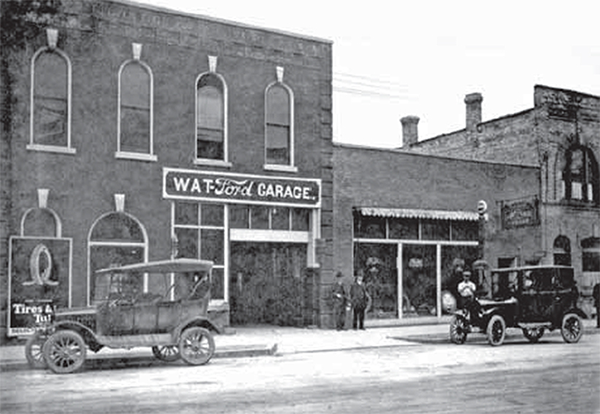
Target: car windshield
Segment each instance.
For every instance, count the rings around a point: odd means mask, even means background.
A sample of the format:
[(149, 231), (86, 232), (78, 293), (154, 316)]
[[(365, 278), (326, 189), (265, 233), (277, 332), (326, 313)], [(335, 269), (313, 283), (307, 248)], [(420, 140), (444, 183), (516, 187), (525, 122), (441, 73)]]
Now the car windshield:
[(196, 272), (159, 273), (121, 272), (103, 273), (96, 275), (96, 282), (93, 302), (97, 304), (118, 298), (130, 302), (136, 302), (150, 297), (167, 301), (175, 301), (187, 299), (200, 299), (205, 297), (209, 291), (210, 283), (210, 272), (194, 271)]

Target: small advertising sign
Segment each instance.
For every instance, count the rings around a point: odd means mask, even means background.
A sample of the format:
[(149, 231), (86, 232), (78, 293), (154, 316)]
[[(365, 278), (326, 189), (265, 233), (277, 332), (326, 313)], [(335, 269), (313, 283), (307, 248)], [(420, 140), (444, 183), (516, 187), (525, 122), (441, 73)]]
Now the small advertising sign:
[(71, 239), (26, 237), (10, 237), (9, 288), (8, 297), (10, 309), (8, 313), (8, 336), (17, 336), (30, 335), (37, 329), (52, 321), (53, 315), (56, 308), (69, 306), (69, 285), (71, 266)]
[(311, 179), (259, 176), (239, 174), (220, 173), (164, 168), (163, 173), (163, 197), (168, 198), (191, 199), (226, 202), (271, 204), (316, 207), (320, 206), (321, 188), (321, 181), (317, 179)]
[(539, 203), (537, 197), (530, 197), (532, 198), (513, 201), (504, 201), (501, 208), (502, 224), (504, 229), (509, 229), (528, 226), (534, 226), (539, 225), (539, 214), (538, 207)]

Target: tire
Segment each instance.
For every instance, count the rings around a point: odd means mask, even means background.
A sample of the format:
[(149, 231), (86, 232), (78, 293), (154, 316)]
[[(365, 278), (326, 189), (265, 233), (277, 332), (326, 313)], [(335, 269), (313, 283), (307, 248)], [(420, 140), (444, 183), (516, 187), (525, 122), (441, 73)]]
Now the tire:
[(153, 346), (152, 349), (153, 355), (158, 359), (165, 362), (174, 362), (180, 359), (180, 354), (178, 345), (168, 345), (166, 346)]
[(540, 338), (544, 335), (545, 330), (544, 327), (537, 327), (535, 328), (523, 328), (522, 330), (525, 337), (529, 342), (534, 343), (538, 342)]
[(498, 346), (502, 344), (505, 338), (506, 332), (506, 324), (504, 318), (500, 315), (493, 315), (490, 319), (487, 325), (486, 333), (489, 344), (493, 346)]
[(580, 316), (574, 313), (568, 313), (563, 317), (561, 327), (561, 333), (563, 340), (567, 343), (577, 343), (581, 338), (583, 334), (583, 325), (582, 320)]
[(43, 356), (49, 368), (54, 372), (58, 374), (64, 374), (76, 372), (83, 366), (86, 358), (86, 345), (81, 335), (74, 331), (70, 330), (59, 330), (50, 336), (43, 345)]
[(179, 342), (179, 353), (181, 357), (187, 364), (194, 365), (202, 365), (207, 363), (212, 357), (214, 355), (215, 347), (214, 339), (211, 333), (205, 328), (195, 326), (185, 329), (182, 333)]
[(467, 337), (468, 331), (468, 325), (466, 320), (463, 316), (459, 315), (453, 315), (451, 319), (449, 330), (450, 330), (450, 341), (456, 344), (461, 344), (465, 343)]
[(30, 368), (35, 369), (45, 369), (47, 365), (43, 356), (43, 346), (47, 338), (39, 332), (36, 332), (28, 338), (25, 345), (25, 355)]

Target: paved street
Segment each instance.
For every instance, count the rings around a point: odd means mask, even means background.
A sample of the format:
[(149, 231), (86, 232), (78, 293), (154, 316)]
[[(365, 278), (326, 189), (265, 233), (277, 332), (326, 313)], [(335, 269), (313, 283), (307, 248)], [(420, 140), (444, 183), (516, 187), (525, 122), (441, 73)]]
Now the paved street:
[(474, 336), (464, 345), (399, 341), (397, 346), (339, 351), (301, 352), (276, 356), (212, 360), (207, 366), (191, 367), (178, 363), (171, 365), (131, 366), (122, 363), (111, 367), (87, 368), (82, 372), (70, 375), (56, 375), (44, 370), (22, 370), (1, 373), (0, 410), (4, 413), (319, 413), (362, 413), (374, 410), (378, 413), (493, 413), (500, 412), (523, 413), (578, 413), (587, 414), (600, 412), (600, 334), (585, 335), (579, 344), (565, 344), (559, 336), (549, 336), (533, 346), (517, 335), (501, 347), (491, 347)]

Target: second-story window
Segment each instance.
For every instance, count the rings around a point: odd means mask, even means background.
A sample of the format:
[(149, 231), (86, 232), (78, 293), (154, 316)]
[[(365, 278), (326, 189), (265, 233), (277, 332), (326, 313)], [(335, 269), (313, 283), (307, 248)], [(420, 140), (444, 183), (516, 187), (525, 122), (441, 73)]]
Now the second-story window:
[(600, 180), (597, 162), (591, 150), (582, 146), (574, 146), (569, 149), (566, 154), (566, 164), (563, 172), (564, 194), (565, 199), (570, 201), (587, 203), (595, 205), (600, 205), (600, 197), (599, 190)]
[(29, 149), (69, 153), (76, 152), (71, 148), (70, 133), (71, 65), (66, 54), (57, 48), (57, 42), (58, 32), (53, 29), (48, 29), (48, 46), (37, 51), (32, 58), (31, 71), (31, 133)]
[(283, 68), (277, 67), (277, 81), (268, 86), (265, 93), (265, 167), (294, 167), (294, 145), (293, 122), (293, 95), (291, 89), (283, 83)]
[(224, 85), (221, 79), (216, 74), (208, 73), (201, 76), (197, 82), (197, 99), (196, 144), (196, 158), (201, 159), (225, 161), (225, 114)]
[(152, 72), (146, 64), (140, 61), (141, 45), (133, 43), (134, 59), (126, 62), (121, 66), (119, 73), (119, 85), (118, 148), (117, 157), (124, 158), (154, 159), (153, 153), (152, 122), (153, 114), (152, 110), (153, 98), (153, 91)]

